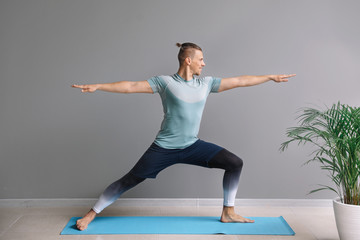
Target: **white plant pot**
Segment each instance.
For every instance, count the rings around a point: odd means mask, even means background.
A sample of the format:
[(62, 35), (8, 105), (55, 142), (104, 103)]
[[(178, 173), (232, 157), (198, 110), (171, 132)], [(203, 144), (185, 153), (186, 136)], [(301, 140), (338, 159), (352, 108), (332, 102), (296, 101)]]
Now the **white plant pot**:
[(340, 198), (337, 198), (333, 200), (333, 205), (336, 223), (339, 235), (341, 240), (353, 240), (360, 239), (360, 207), (359, 205), (355, 205), (345, 204), (340, 202)]

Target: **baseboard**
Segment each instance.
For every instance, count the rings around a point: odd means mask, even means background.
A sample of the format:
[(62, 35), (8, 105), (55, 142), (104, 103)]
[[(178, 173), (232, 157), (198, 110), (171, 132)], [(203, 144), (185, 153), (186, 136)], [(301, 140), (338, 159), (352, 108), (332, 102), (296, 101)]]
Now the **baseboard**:
[[(222, 206), (222, 199), (191, 198), (121, 198), (115, 202), (112, 206), (185, 206)], [(24, 208), (33, 207), (89, 207), (93, 206), (97, 199), (84, 198), (86, 199), (0, 199), (0, 207), (26, 207)], [(332, 207), (332, 199), (236, 199), (235, 206), (274, 207)]]

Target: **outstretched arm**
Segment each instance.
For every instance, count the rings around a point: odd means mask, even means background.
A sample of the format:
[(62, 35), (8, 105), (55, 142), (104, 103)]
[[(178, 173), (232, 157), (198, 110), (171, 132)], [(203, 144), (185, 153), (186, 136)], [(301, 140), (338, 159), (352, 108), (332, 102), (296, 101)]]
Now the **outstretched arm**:
[(271, 80), (275, 82), (287, 82), (289, 78), (294, 76), (297, 74), (285, 74), (281, 75), (272, 75), (252, 76), (246, 75), (237, 77), (227, 78), (223, 78), (221, 81), (220, 86), (218, 91), (220, 92), (228, 90), (239, 87), (245, 87), (252, 86), (264, 83)]
[(150, 85), (147, 81), (121, 81), (119, 82), (110, 83), (98, 84), (76, 85), (76, 84), (71, 87), (83, 89), (82, 90), (82, 92), (94, 92), (97, 90), (119, 93), (153, 93), (153, 91)]

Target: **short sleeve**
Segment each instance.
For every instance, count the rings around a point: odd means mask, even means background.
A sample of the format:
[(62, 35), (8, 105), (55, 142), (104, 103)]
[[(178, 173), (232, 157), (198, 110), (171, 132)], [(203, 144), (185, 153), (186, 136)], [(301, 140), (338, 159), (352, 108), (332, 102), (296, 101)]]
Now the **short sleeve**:
[(165, 83), (164, 83), (163, 79), (159, 76), (154, 76), (156, 77), (153, 77), (147, 80), (151, 87), (154, 93), (161, 92), (164, 88)]
[(218, 78), (212, 77), (211, 85), (210, 90), (210, 92), (215, 93), (217, 93), (219, 89), (221, 81), (221, 78)]

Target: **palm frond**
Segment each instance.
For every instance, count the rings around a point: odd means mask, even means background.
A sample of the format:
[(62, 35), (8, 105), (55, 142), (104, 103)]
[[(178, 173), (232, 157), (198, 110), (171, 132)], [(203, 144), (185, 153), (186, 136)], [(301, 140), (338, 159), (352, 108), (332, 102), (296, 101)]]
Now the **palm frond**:
[(335, 185), (337, 189), (327, 186), (321, 185), (321, 188), (309, 192), (314, 193), (321, 190), (330, 190), (336, 192), (345, 201), (353, 202), (356, 204), (360, 203), (360, 123), (360, 108), (357, 108), (342, 104), (339, 102), (324, 110), (320, 110), (315, 108), (302, 108), (296, 118), (299, 126), (287, 128), (286, 135), (289, 139), (281, 144), (280, 151), (284, 151), (288, 148), (290, 144), (295, 143), (302, 145), (309, 144), (316, 148), (311, 154), (312, 158), (304, 163), (304, 165), (314, 161), (321, 163), (321, 169), (329, 172), (329, 176)]

